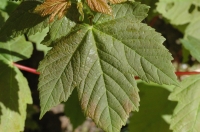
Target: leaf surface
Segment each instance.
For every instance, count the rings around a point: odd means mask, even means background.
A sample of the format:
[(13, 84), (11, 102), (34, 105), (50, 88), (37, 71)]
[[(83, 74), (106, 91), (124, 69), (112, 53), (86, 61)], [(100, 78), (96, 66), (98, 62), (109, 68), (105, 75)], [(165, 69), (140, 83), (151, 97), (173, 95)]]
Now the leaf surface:
[(0, 97), (0, 131), (3, 132), (16, 132), (23, 131), (25, 126), (26, 112), (27, 104), (31, 104), (32, 102), (31, 93), (26, 78), (24, 78), (22, 74), (17, 68), (9, 66), (3, 62), (1, 60), (0, 62), (0, 70), (1, 68), (0, 75), (1, 76), (0, 83), (0, 92), (1, 90)]
[(78, 95), (77, 90), (74, 90), (70, 97), (67, 101), (66, 103), (65, 101), (65, 108), (64, 112), (66, 116), (70, 119), (70, 122), (73, 126), (74, 131), (75, 129), (76, 128), (83, 123), (86, 119), (82, 111), (78, 97)]
[(8, 1), (6, 0), (1, 0), (0, 3), (0, 9), (5, 9), (6, 6)]
[(8, 14), (5, 12), (1, 10), (0, 11), (0, 29), (2, 27), (8, 17)]
[(0, 60), (5, 60), (8, 64), (12, 64), (10, 63), (18, 61), (25, 59), (26, 59), (30, 57), (32, 53), (33, 47), (31, 43), (26, 41), (24, 36), (19, 36), (21, 37), (18, 37), (9, 41), (8, 41), (5, 43), (0, 42)]
[[(112, 36), (113, 40), (120, 42), (123, 47), (125, 56), (124, 56), (127, 61), (128, 65), (130, 65), (135, 75), (137, 75), (142, 79), (146, 81), (152, 81), (161, 84), (171, 84), (178, 85), (174, 72), (174, 68), (171, 63), (172, 58), (171, 55), (166, 48), (162, 45), (164, 38), (152, 28), (140, 22), (146, 17), (146, 12), (149, 8), (142, 5), (141, 8), (137, 8), (138, 4), (129, 5), (128, 3), (123, 5), (114, 5), (113, 9), (116, 13), (112, 14), (115, 16), (115, 20), (112, 20), (112, 18), (105, 15), (98, 14), (94, 19), (95, 24), (96, 22), (95, 28), (101, 32), (105, 35)], [(133, 59), (127, 59), (131, 57)], [(162, 60), (162, 63), (159, 62)]]
[(184, 32), (184, 38), (186, 38), (189, 36), (196, 37), (194, 38), (200, 39), (199, 35), (200, 33), (200, 24), (199, 26), (200, 20), (200, 14), (199, 10), (200, 2), (199, 0), (159, 0), (159, 1), (157, 4), (157, 11), (162, 14), (165, 18), (169, 19), (169, 20), (171, 24), (180, 25), (183, 27), (186, 28)]
[(182, 81), (180, 87), (176, 87), (173, 92), (170, 96), (169, 99), (174, 101), (178, 101), (178, 104), (175, 109), (173, 114), (171, 123), (170, 127), (173, 131), (174, 132), (179, 132), (186, 131), (193, 132), (197, 132), (199, 131), (200, 121), (200, 109), (199, 111), (200, 105), (200, 97), (199, 99), (200, 91), (200, 75), (195, 75), (187, 78)]
[(32, 13), (30, 12), (41, 2), (35, 1), (25, 1), (21, 3), (17, 8), (10, 16), (0, 31), (0, 39), (1, 41), (5, 41), (9, 39), (11, 37), (16, 37), (25, 33), (29, 36), (41, 31), (48, 26), (48, 18), (46, 17), (41, 17), (40, 15)]
[(169, 130), (169, 124), (162, 118), (166, 115), (172, 115), (174, 109), (176, 105), (176, 103), (168, 100), (168, 97), (170, 93), (169, 86), (162, 86), (155, 84), (151, 83), (149, 84), (142, 82), (138, 83), (139, 93), (141, 98), (140, 107), (140, 108), (139, 112), (133, 112), (133, 113), (130, 119), (130, 124), (128, 124), (129, 130), (131, 132), (171, 132), (173, 131)]
[(56, 42), (57, 41), (61, 38), (67, 35), (72, 29), (76, 24), (76, 23), (65, 17), (64, 17), (59, 20), (52, 22), (49, 28), (49, 31), (47, 35), (42, 42), (44, 45), (49, 46), (53, 46)]
[(185, 48), (190, 51), (190, 54), (200, 62), (200, 40), (195, 38), (191, 36), (188, 36), (187, 39), (182, 39), (181, 41)]
[[(157, 4), (157, 11), (163, 15), (165, 17), (170, 20), (171, 23), (176, 25), (185, 24), (194, 20), (198, 18), (200, 13), (199, 14), (198, 8), (197, 8), (200, 4), (199, 0), (159, 0), (159, 2)], [(196, 5), (197, 7), (194, 7), (193, 10), (190, 11), (190, 8), (192, 8), (192, 5)]]
[(36, 49), (39, 51), (43, 51), (44, 53), (45, 56), (47, 53), (51, 48), (52, 47), (48, 47), (45, 45), (41, 44), (45, 37), (46, 36), (47, 36), (48, 31), (49, 33), (49, 28), (45, 28), (42, 32), (37, 32), (36, 34), (28, 36), (28, 40), (35, 43), (36, 45)]
[[(39, 70), (41, 74), (40, 77), (39, 87), (41, 103), (41, 117), (51, 108), (63, 101), (67, 101), (73, 90), (76, 86), (77, 89), (81, 106), (86, 116), (91, 117), (99, 127), (108, 132), (120, 132), (121, 126), (125, 124), (130, 112), (133, 110), (138, 110), (139, 100), (138, 90), (134, 79), (134, 75), (138, 75), (143, 79), (147, 81), (154, 81), (160, 83), (173, 84), (177, 84), (175, 75), (172, 70), (173, 68), (170, 62), (172, 58), (168, 51), (161, 45), (164, 39), (151, 28), (141, 22), (147, 15), (148, 7), (137, 3), (128, 2), (126, 3), (112, 6), (114, 18), (108, 15), (98, 14), (94, 17), (94, 25), (80, 24), (82, 25), (76, 25), (71, 33), (61, 39), (48, 53), (42, 62), (40, 63)], [(159, 64), (162, 59), (163, 64)], [(166, 71), (166, 66), (170, 68)]]
[(33, 52), (31, 52), (33, 48), (31, 43), (30, 42), (26, 42), (24, 37), (18, 37), (6, 43), (0, 43), (0, 79), (0, 112), (0, 131), (5, 132), (16, 132), (23, 131), (24, 129), (26, 114), (26, 110), (27, 104), (31, 104), (32, 102), (31, 93), (26, 78), (24, 78), (21, 72), (17, 68), (12, 65), (13, 62), (28, 58), (31, 54)]

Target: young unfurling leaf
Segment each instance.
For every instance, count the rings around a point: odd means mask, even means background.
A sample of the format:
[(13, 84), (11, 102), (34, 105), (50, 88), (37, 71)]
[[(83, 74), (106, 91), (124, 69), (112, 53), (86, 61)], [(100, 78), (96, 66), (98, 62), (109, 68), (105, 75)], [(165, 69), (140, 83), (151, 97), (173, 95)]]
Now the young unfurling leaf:
[(108, 14), (112, 15), (111, 14), (112, 11), (110, 6), (108, 5), (106, 0), (86, 0), (88, 5), (92, 10), (103, 13)]
[[(88, 5), (92, 10), (103, 13), (108, 14), (110, 14), (111, 16), (112, 12), (112, 11), (110, 7), (107, 3), (107, 0), (90, 0), (86, 0)], [(128, 0), (108, 0), (110, 3), (114, 4), (121, 3), (126, 1)]]
[(67, 0), (45, 0), (45, 2), (44, 3), (40, 5), (35, 8), (34, 13), (37, 13), (41, 15), (42, 16), (50, 15), (50, 20), (48, 21), (52, 22), (53, 21), (55, 16), (56, 16), (57, 14), (59, 19), (63, 17), (66, 13), (68, 8), (71, 6), (71, 2)]

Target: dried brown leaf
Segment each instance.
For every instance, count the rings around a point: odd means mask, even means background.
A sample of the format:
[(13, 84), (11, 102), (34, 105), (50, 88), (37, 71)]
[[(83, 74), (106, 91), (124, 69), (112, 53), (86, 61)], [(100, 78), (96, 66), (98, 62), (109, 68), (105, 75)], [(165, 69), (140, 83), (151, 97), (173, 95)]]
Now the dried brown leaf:
[(92, 10), (103, 13), (108, 14), (112, 15), (111, 14), (112, 11), (110, 6), (108, 5), (106, 0), (86, 0), (88, 5)]
[(52, 22), (57, 14), (59, 19), (63, 17), (66, 13), (68, 8), (71, 6), (71, 2), (67, 0), (47, 0), (42, 4), (40, 5), (35, 8), (34, 13), (37, 13), (41, 15), (41, 16), (45, 16), (50, 15), (50, 20), (48, 21)]

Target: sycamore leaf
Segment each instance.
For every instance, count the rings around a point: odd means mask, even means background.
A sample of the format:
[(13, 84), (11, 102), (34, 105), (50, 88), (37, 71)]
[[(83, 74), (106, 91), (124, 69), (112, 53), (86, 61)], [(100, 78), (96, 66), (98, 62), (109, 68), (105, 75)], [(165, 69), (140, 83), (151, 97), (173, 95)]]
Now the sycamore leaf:
[(181, 82), (181, 88), (179, 87), (175, 88), (173, 92), (169, 97), (169, 99), (174, 101), (178, 101), (178, 104), (175, 109), (173, 114), (171, 123), (170, 127), (173, 131), (174, 132), (198, 132), (200, 127), (200, 109), (199, 111), (200, 103), (200, 79), (200, 75), (193, 75), (195, 76), (191, 76), (185, 79)]
[(0, 29), (2, 27), (8, 17), (9, 17), (7, 13), (1, 10), (0, 11)]
[(171, 132), (171, 130), (169, 128), (169, 124), (162, 118), (166, 115), (172, 115), (174, 109), (176, 105), (176, 102), (169, 101), (168, 98), (169, 95), (171, 90), (169, 86), (163, 86), (156, 84), (151, 83), (149, 84), (142, 82), (138, 83), (139, 92), (141, 100), (140, 104), (140, 108), (139, 112), (134, 112), (130, 118), (130, 123), (128, 124), (129, 130), (131, 132)]
[(9, 65), (1, 61), (0, 62), (0, 70), (1, 68), (0, 75), (0, 102), (0, 112), (1, 110), (0, 119), (0, 131), (3, 132), (16, 132), (23, 131), (25, 126), (26, 113), (26, 109), (27, 105), (32, 103), (31, 93), (26, 78), (24, 78), (22, 74), (17, 68), (8, 66)]
[(76, 23), (65, 17), (63, 17), (63, 18), (53, 22), (50, 24), (49, 31), (47, 35), (41, 43), (47, 46), (53, 46), (56, 42), (57, 41), (61, 38), (67, 35), (72, 29), (76, 24)]
[[(119, 55), (121, 48), (116, 46), (112, 48), (112, 44), (103, 43), (101, 47), (100, 40), (95, 37), (99, 35), (92, 31), (92, 28), (88, 25), (83, 26), (77, 27), (77, 32), (73, 33), (68, 37), (63, 38), (60, 42), (53, 47), (39, 66), (39, 70), (41, 74), (40, 79), (39, 87), (41, 103), (41, 116), (48, 110), (53, 106), (58, 104), (63, 101), (66, 101), (74, 88), (77, 86), (78, 90), (79, 97), (81, 101), (81, 105), (85, 112), (87, 116), (93, 118), (96, 123), (106, 131), (111, 132), (117, 132), (120, 130), (121, 126), (125, 124), (127, 118), (130, 111), (138, 109), (138, 104), (139, 100), (137, 87), (133, 76), (127, 71), (128, 67), (124, 64), (123, 67), (118, 67), (123, 64), (123, 59)], [(109, 51), (110, 48), (113, 49), (114, 54)], [(102, 40), (105, 36), (100, 36)]]
[(88, 5), (92, 10), (103, 13), (107, 14), (111, 14), (109, 15), (113, 14), (111, 13), (112, 11), (111, 7), (108, 5), (106, 0), (86, 0)]
[(77, 90), (74, 90), (67, 102), (65, 102), (65, 108), (64, 112), (66, 116), (70, 119), (70, 122), (73, 126), (74, 130), (86, 120), (86, 119), (83, 113), (78, 99), (78, 95)]
[(33, 47), (31, 43), (26, 41), (24, 36), (19, 36), (21, 37), (18, 37), (9, 41), (8, 41), (5, 43), (0, 42), (0, 60), (4, 60), (8, 61), (8, 64), (12, 64), (10, 63), (18, 61), (29, 58), (30, 57), (32, 53)]
[(191, 36), (200, 40), (200, 34), (199, 36), (200, 32), (200, 23), (199, 25), (200, 21), (200, 11), (199, 14), (198, 18), (191, 22), (190, 23), (186, 28), (185, 31), (184, 38), (188, 38), (186, 37)]
[(41, 17), (40, 15), (32, 13), (30, 12), (41, 2), (35, 1), (25, 1), (21, 3), (17, 8), (10, 16), (0, 31), (0, 40), (5, 41), (9, 39), (11, 37), (16, 37), (25, 33), (29, 36), (41, 31), (48, 26), (49, 23), (47, 18), (45, 17)]
[(177, 27), (180, 29), (181, 29), (180, 27), (182, 26), (184, 29), (184, 38), (186, 38), (189, 36), (196, 37), (194, 38), (200, 39), (199, 35), (200, 33), (200, 24), (199, 26), (200, 19), (200, 15), (199, 8), (200, 4), (199, 0), (159, 0), (159, 2), (157, 4), (157, 11), (162, 14), (165, 18), (169, 19), (170, 23), (177, 25), (181, 25), (181, 26), (176, 26)]
[[(163, 15), (165, 17), (170, 20), (171, 23), (176, 25), (185, 24), (194, 20), (198, 18), (199, 18), (199, 14), (200, 14), (198, 10), (198, 6), (200, 6), (200, 4), (199, 0), (159, 0), (159, 2), (157, 4), (157, 11)], [(196, 6), (190, 13), (190, 7), (191, 9), (194, 2)]]
[(0, 9), (5, 9), (6, 5), (7, 7), (7, 2), (9, 1), (6, 0), (1, 0), (0, 3)]
[(189, 49), (190, 54), (200, 62), (200, 40), (195, 38), (191, 36), (188, 36), (187, 39), (182, 39), (181, 41), (184, 46), (188, 51)]
[[(165, 39), (158, 33), (152, 28), (140, 22), (146, 17), (145, 11), (149, 8), (142, 5), (140, 6), (144, 8), (136, 8), (139, 4), (131, 4), (133, 5), (120, 6), (122, 5), (114, 6), (113, 7), (116, 13), (112, 12), (115, 17), (115, 21), (107, 15), (97, 14), (94, 19), (94, 23), (96, 23), (95, 28), (101, 32), (106, 36), (112, 36), (114, 40), (119, 42), (123, 45), (123, 49), (125, 53), (125, 58), (133, 58), (131, 59), (127, 59), (127, 65), (130, 65), (135, 75), (138, 75), (142, 79), (146, 81), (152, 81), (161, 84), (169, 84), (178, 85), (178, 83), (174, 71), (175, 69), (171, 63), (172, 57), (169, 52), (162, 44)], [(162, 60), (162, 63), (159, 62)]]
[(3, 132), (16, 132), (23, 131), (24, 129), (26, 114), (26, 105), (32, 103), (31, 93), (26, 78), (24, 78), (22, 74), (17, 68), (12, 65), (13, 62), (28, 58), (31, 54), (33, 52), (31, 52), (33, 48), (31, 43), (26, 41), (24, 37), (18, 37), (6, 43), (0, 43), (0, 92), (0, 125), (0, 131)]
[(171, 62), (172, 57), (162, 44), (163, 38), (151, 28), (141, 22), (147, 15), (148, 7), (138, 3), (127, 2), (127, 3), (115, 5), (112, 6), (114, 18), (111, 16), (103, 14), (97, 14), (94, 18), (94, 25), (80, 24), (82, 25), (77, 24), (71, 33), (64, 37), (52, 48), (41, 62), (38, 70), (41, 74), (39, 80), (39, 87), (41, 106), (41, 117), (52, 107), (68, 99), (75, 87), (77, 88), (78, 93), (81, 106), (86, 116), (91, 117), (97, 125), (107, 132), (120, 132), (121, 126), (125, 124), (130, 112), (133, 110), (138, 110), (139, 100), (138, 90), (134, 78), (134, 74), (139, 76), (146, 81), (154, 81), (160, 83), (173, 84), (177, 84), (176, 76), (175, 76)]
[(71, 6), (71, 2), (67, 0), (45, 0), (45, 2), (44, 3), (40, 5), (35, 8), (34, 13), (37, 13), (44, 17), (44, 16), (49, 15), (50, 15), (50, 22), (52, 22), (53, 21), (55, 16), (56, 16), (57, 14), (59, 19), (63, 17), (67, 12), (68, 8)]
[(45, 56), (47, 53), (51, 48), (46, 46), (46, 45), (41, 44), (42, 40), (44, 39), (47, 34), (48, 31), (49, 33), (49, 28), (45, 28), (42, 32), (39, 32), (33, 35), (28, 36), (28, 40), (35, 43), (36, 45), (36, 49), (39, 51), (43, 51)]

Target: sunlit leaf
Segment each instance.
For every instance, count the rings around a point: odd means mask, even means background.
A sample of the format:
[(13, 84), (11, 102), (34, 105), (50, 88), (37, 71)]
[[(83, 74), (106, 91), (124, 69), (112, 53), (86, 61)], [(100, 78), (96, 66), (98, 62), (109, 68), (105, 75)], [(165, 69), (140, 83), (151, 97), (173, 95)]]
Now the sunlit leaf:
[(21, 37), (18, 37), (9, 41), (8, 41), (5, 43), (0, 42), (0, 60), (5, 60), (10, 63), (7, 63), (10, 64), (13, 62), (14, 62), (29, 58), (30, 57), (32, 53), (33, 47), (31, 43), (26, 41), (24, 36), (19, 36)]
[(191, 36), (188, 36), (187, 39), (182, 39), (181, 41), (186, 49), (190, 52), (190, 54), (200, 62), (200, 40), (195, 38)]
[(51, 48), (46, 46), (46, 45), (41, 44), (42, 40), (44, 40), (45, 37), (49, 31), (49, 28), (45, 28), (42, 32), (39, 32), (33, 35), (28, 36), (29, 41), (34, 42), (36, 45), (36, 49), (39, 51), (43, 51), (45, 56), (47, 53)]
[(174, 73), (174, 69), (171, 63), (172, 57), (162, 44), (164, 38), (152, 28), (140, 22), (147, 16), (148, 7), (138, 3), (126, 2), (128, 3), (114, 5), (112, 6), (114, 18), (108, 15), (99, 13), (95, 16), (93, 21), (94, 25), (82, 24), (77, 24), (70, 33), (57, 42), (41, 62), (38, 70), (41, 72), (39, 86), (41, 106), (41, 117), (50, 109), (54, 106), (64, 101), (67, 101), (73, 90), (77, 88), (78, 93), (81, 106), (86, 116), (92, 118), (97, 125), (107, 132), (119, 132), (123, 124), (125, 124), (130, 112), (138, 109), (139, 103), (139, 99), (138, 90), (134, 79), (134, 75), (138, 75), (141, 78), (147, 81), (153, 81), (162, 84), (178, 84)]
[(0, 92), (0, 131), (3, 132), (17, 132), (22, 131), (24, 130), (26, 114), (26, 110), (27, 104), (31, 104), (32, 102), (31, 93), (26, 78), (24, 78), (21, 72), (17, 68), (13, 66), (13, 62), (19, 61), (20, 60), (29, 58), (32, 52), (33, 48), (32, 44), (31, 43), (26, 41), (24, 37), (19, 37), (5, 43), (0, 43)]
[(184, 37), (186, 38), (189, 36), (196, 37), (194, 38), (200, 39), (200, 35), (199, 37), (200, 31), (200, 11), (199, 13), (200, 1), (198, 0), (159, 0), (159, 1), (157, 4), (157, 11), (163, 15), (163, 16), (169, 20), (171, 24), (180, 25), (182, 25), (187, 24), (186, 28), (183, 26), (185, 30), (184, 33)]
[(0, 69), (1, 67), (0, 76), (1, 76), (0, 83), (0, 112), (1, 110), (0, 119), (0, 131), (3, 132), (18, 132), (23, 131), (25, 126), (26, 112), (27, 104), (31, 104), (32, 102), (31, 93), (26, 78), (24, 78), (21, 72), (17, 68), (9, 66), (1, 61), (0, 62)]
[(185, 79), (181, 82), (181, 87), (176, 87), (171, 95), (170, 95), (169, 99), (173, 100), (174, 101), (178, 101), (178, 104), (175, 109), (173, 114), (171, 123), (170, 127), (173, 131), (174, 132), (198, 132), (200, 127), (200, 84), (200, 75), (193, 75), (195, 76), (191, 76)]

